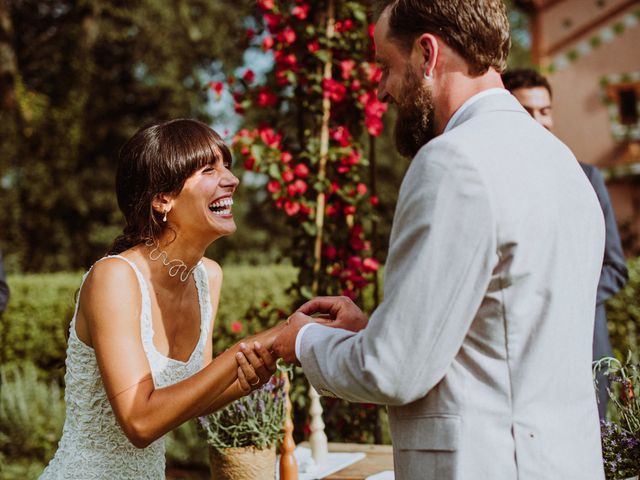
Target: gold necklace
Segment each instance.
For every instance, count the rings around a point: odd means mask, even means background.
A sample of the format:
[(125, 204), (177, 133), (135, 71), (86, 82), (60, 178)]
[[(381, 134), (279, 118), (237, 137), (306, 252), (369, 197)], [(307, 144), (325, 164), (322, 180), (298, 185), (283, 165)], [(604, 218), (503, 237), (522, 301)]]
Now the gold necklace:
[(149, 247), (154, 247), (149, 253), (149, 258), (153, 261), (160, 259), (165, 267), (169, 267), (168, 273), (170, 277), (174, 277), (180, 274), (179, 278), (182, 282), (186, 282), (193, 271), (199, 264), (199, 262), (189, 269), (187, 265), (181, 259), (169, 259), (167, 253), (159, 248), (159, 244), (150, 239), (144, 244)]

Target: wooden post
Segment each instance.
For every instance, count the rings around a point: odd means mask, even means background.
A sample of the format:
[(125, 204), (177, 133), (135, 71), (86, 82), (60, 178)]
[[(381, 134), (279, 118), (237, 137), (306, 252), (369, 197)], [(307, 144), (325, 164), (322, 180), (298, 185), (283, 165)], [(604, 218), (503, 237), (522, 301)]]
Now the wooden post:
[[(317, 295), (319, 287), (318, 278), (322, 263), (322, 247), (324, 220), (326, 199), (324, 192), (319, 192), (317, 196), (316, 217), (315, 215), (316, 234), (314, 248), (314, 259), (312, 291), (313, 295)], [(318, 181), (320, 182), (324, 180), (326, 176), (326, 166), (328, 157), (329, 143), (329, 125), (331, 106), (331, 100), (323, 95), (322, 108), (322, 119), (320, 135), (319, 161), (318, 172)], [(327, 15), (327, 38), (330, 39), (334, 36), (335, 20), (335, 13), (334, 0), (328, 0)], [(328, 58), (324, 65), (323, 74), (323, 80), (332, 80), (332, 52), (329, 50)]]
[(285, 411), (284, 436), (281, 448), (281, 452), (279, 471), (281, 480), (298, 480), (298, 467), (296, 459), (294, 455), (295, 445), (293, 438), (293, 423), (291, 417), (291, 413), (292, 407), (289, 395), (290, 385), (287, 371), (283, 371), (281, 374), (284, 380)]

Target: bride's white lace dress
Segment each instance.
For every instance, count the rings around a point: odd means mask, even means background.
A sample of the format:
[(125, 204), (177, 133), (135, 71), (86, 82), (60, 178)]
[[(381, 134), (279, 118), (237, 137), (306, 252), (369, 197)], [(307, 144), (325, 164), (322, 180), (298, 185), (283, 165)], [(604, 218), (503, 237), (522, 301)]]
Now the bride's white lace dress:
[[(82, 342), (77, 336), (75, 327), (78, 306), (71, 322), (67, 352), (65, 382), (66, 419), (57, 452), (39, 479), (76, 479), (80, 480), (99, 479), (120, 480), (165, 479), (165, 454), (164, 439), (160, 438), (144, 449), (134, 447), (124, 434), (115, 417), (105, 392), (93, 349)], [(206, 270), (201, 262), (193, 271), (198, 293), (201, 321), (199, 340), (187, 363), (163, 356), (154, 348), (149, 292), (145, 281), (137, 267), (124, 257), (116, 256), (130, 264), (137, 276), (142, 296), (142, 305), (140, 318), (142, 343), (152, 371), (153, 380), (156, 387), (164, 387), (182, 380), (198, 372), (203, 364), (203, 353), (208, 337), (208, 330), (211, 317), (211, 308)]]

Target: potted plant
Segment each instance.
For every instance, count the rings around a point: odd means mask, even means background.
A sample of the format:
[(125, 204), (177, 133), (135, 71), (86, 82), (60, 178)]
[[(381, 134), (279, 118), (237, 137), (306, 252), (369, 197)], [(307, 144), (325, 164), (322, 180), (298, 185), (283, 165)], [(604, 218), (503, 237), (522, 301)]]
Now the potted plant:
[(271, 480), (275, 479), (276, 459), (276, 445), (282, 440), (285, 417), (285, 396), (283, 388), (287, 371), (281, 370), (266, 385), (215, 413), (199, 418), (200, 431), (208, 444), (212, 480)]
[(601, 421), (601, 436), (604, 466), (607, 480), (619, 480), (628, 479), (638, 480), (638, 474), (640, 470), (640, 366), (630, 353), (624, 363), (615, 358), (607, 357), (595, 363), (594, 372), (602, 368), (609, 380), (609, 392), (610, 402), (607, 416), (608, 420)]

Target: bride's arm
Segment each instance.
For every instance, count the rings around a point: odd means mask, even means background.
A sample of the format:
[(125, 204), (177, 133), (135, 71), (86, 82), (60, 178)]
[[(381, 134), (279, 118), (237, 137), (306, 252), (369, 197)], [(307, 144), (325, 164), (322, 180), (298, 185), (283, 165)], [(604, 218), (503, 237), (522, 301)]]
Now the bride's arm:
[[(94, 349), (106, 392), (116, 417), (127, 437), (137, 447), (144, 447), (184, 422), (205, 412), (211, 411), (223, 393), (236, 381), (238, 366), (235, 355), (240, 353), (239, 346), (235, 345), (214, 359), (198, 373), (189, 378), (170, 386), (156, 389), (151, 378), (151, 371), (141, 343), (140, 324), (141, 299), (140, 290), (134, 271), (124, 262), (107, 259), (96, 264), (84, 283), (80, 297), (80, 313), (86, 325), (90, 343)], [(250, 368), (248, 382), (253, 383), (259, 378)]]

